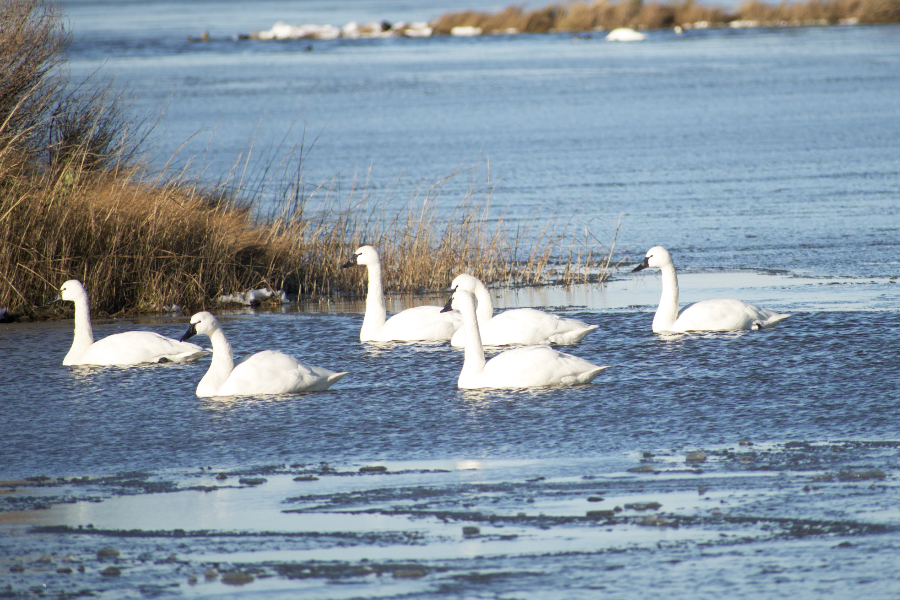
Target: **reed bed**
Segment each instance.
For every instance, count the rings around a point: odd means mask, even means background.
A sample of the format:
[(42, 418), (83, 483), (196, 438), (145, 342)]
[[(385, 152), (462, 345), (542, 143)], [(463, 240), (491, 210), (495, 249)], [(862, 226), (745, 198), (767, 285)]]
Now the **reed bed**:
[(657, 29), (678, 26), (685, 28), (699, 25), (705, 27), (726, 26), (733, 23), (780, 26), (819, 24), (860, 23), (871, 24), (900, 22), (900, 0), (810, 0), (794, 3), (783, 2), (777, 5), (767, 4), (758, 0), (749, 0), (733, 11), (718, 7), (701, 5), (692, 0), (677, 2), (645, 2), (641, 0), (594, 0), (551, 4), (543, 8), (526, 11), (523, 6), (513, 5), (497, 13), (466, 11), (442, 14), (431, 24), (435, 34), (450, 34), (454, 27), (478, 27), (484, 34), (501, 33), (544, 33), (558, 31), (581, 32), (629, 27), (641, 29)]
[(397, 210), (373, 201), (364, 188), (342, 195), (330, 190), (319, 190), (326, 200), (318, 205), (313, 193), (299, 205), (260, 218), (256, 204), (224, 190), (206, 190), (198, 184), (151, 182), (121, 170), (92, 177), (74, 176), (74, 182), (22, 179), (14, 183), (7, 179), (0, 196), (0, 305), (26, 315), (55, 295), (59, 285), (68, 278), (82, 279), (91, 294), (96, 314), (151, 312), (175, 303), (195, 309), (214, 306), (219, 295), (262, 287), (302, 294), (307, 299), (365, 294), (365, 269), (339, 270), (356, 246), (370, 243), (379, 249), (387, 292), (417, 293), (445, 289), (456, 274), (467, 271), (489, 283), (516, 285), (602, 281), (610, 275), (612, 248), (605, 249), (591, 232), (575, 236), (571, 222), (551, 217), (519, 225), (513, 234), (502, 218), (490, 217), (490, 191), (474, 187), (447, 210), (442, 186), (436, 184)]
[[(39, 308), (56, 295), (60, 283), (73, 277), (83, 281), (90, 294), (95, 315), (157, 311), (174, 303), (192, 310), (213, 306), (220, 295), (267, 286), (310, 298), (364, 294), (364, 269), (339, 270), (354, 248), (367, 243), (378, 247), (383, 263), (386, 292), (417, 292), (443, 290), (457, 273), (467, 271), (489, 282), (513, 285), (604, 280), (610, 274), (613, 245), (607, 255), (593, 234), (572, 234), (576, 223), (553, 217), (515, 224), (515, 230), (490, 212), (490, 181), (474, 169), (454, 174), (411, 196), (399, 210), (391, 197), (377, 199), (361, 184), (343, 193), (336, 184), (309, 187), (297, 168), (289, 178), (280, 170), (289, 159), (248, 180), (238, 164), (217, 186), (207, 186), (183, 173), (151, 173), (142, 162), (140, 151), (153, 125), (131, 119), (127, 107), (108, 85), (87, 83), (70, 90), (61, 53), (68, 39), (56, 7), (43, 0), (2, 0), (0, 19), (0, 307), (26, 318), (47, 318), (47, 311)], [(450, 178), (471, 176), (468, 192), (450, 199), (445, 187)]]

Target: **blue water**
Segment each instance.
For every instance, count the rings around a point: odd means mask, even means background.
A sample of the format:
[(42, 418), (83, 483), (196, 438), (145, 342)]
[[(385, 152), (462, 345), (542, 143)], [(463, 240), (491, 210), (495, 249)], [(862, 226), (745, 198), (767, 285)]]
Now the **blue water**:
[[(198, 399), (193, 391), (209, 362), (103, 369), (61, 367), (71, 339), (71, 322), (4, 326), (1, 332), (0, 478), (90, 476), (95, 483), (53, 481), (0, 496), (0, 526), (7, 536), (0, 567), (21, 563), (25, 572), (8, 576), (15, 591), (46, 585), (56, 594), (89, 589), (108, 599), (151, 595), (306, 597), (595, 597), (599, 588), (617, 597), (645, 597), (660, 589), (683, 598), (847, 597), (863, 587), (868, 598), (893, 598), (897, 589), (900, 370), (896, 339), (900, 318), (897, 248), (900, 210), (900, 29), (895, 26), (653, 32), (641, 44), (608, 43), (601, 34), (263, 43), (232, 38), (280, 21), (343, 24), (350, 20), (417, 20), (435, 16), (416, 4), (359, 2), (190, 3), (182, 13), (171, 3), (68, 2), (75, 37), (68, 56), (75, 80), (99, 68), (132, 94), (138, 115), (164, 108), (151, 159), (156, 167), (189, 165), (205, 182), (223, 179), (253, 142), (247, 172), (255, 174), (302, 142), (304, 180), (348, 195), (355, 177), (377, 203), (403, 210), (410, 198), (459, 168), (440, 196), (440, 210), (450, 213), (471, 185), (490, 191), (493, 216), (515, 227), (559, 217), (608, 245), (621, 214), (618, 247), (625, 264), (605, 286), (496, 292), (499, 307), (536, 306), (600, 325), (581, 343), (564, 350), (610, 367), (591, 385), (564, 389), (466, 392), (455, 389), (463, 355), (446, 344), (374, 346), (358, 342), (362, 305), (350, 302), (223, 317), (224, 328), (239, 357), (265, 348), (289, 352), (309, 364), (351, 372), (329, 392), (273, 398)], [(668, 246), (681, 273), (682, 303), (733, 295), (792, 316), (770, 331), (656, 336), (649, 329), (661, 285), (655, 273), (629, 274), (648, 247)], [(179, 338), (186, 316), (96, 323), (95, 336), (142, 328)], [(203, 579), (209, 567), (255, 572), (257, 581), (239, 588)], [(106, 544), (121, 548), (121, 578), (101, 577), (96, 550)], [(663, 504), (656, 512), (633, 508), (585, 522), (585, 511), (653, 500)], [(63, 575), (37, 558), (70, 554), (86, 573)], [(18, 529), (15, 523), (96, 527), (95, 531)], [(145, 481), (216, 490), (161, 493)], [(43, 502), (52, 508), (12, 518), (13, 510)], [(268, 477), (261, 487), (238, 486), (239, 475)], [(360, 475), (360, 466), (385, 465), (386, 474)], [(462, 525), (480, 526), (479, 538), (463, 538)], [(705, 450), (708, 460), (692, 464), (687, 452)], [(210, 43), (186, 42), (206, 28)], [(276, 196), (277, 177), (262, 202)], [(645, 521), (652, 512), (668, 523)]]
[[(372, 460), (436, 460), (444, 458), (565, 458), (613, 455), (656, 448), (681, 449), (707, 445), (724, 446), (743, 438), (761, 441), (844, 439), (900, 439), (896, 417), (900, 364), (888, 349), (900, 323), (898, 311), (800, 313), (771, 331), (681, 336), (668, 340), (650, 332), (648, 314), (639, 312), (611, 315), (572, 310), (572, 315), (601, 327), (569, 352), (612, 367), (592, 385), (566, 389), (474, 392), (455, 389), (463, 354), (447, 344), (376, 347), (356, 342), (361, 319), (354, 315), (265, 315), (228, 321), (225, 329), (239, 357), (267, 347), (299, 356), (307, 363), (352, 373), (333, 392), (289, 397), (227, 401), (195, 398), (192, 392), (207, 363), (107, 369), (58, 367), (69, 341), (69, 331), (57, 328), (5, 333), (0, 338), (2, 353), (19, 358), (0, 375), (0, 387), (14, 392), (6, 401), (4, 463), (6, 476), (50, 475), (70, 477), (85, 474), (207, 466), (230, 468), (267, 463)], [(184, 324), (160, 324), (147, 328), (178, 338)], [(135, 327), (131, 322), (97, 329), (98, 337)], [(41, 373), (39, 386), (26, 375), (35, 368)], [(35, 412), (35, 405), (53, 407)]]

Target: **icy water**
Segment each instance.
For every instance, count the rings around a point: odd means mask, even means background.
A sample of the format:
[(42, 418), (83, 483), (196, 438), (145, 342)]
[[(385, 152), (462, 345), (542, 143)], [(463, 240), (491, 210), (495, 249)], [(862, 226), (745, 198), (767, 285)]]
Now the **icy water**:
[[(352, 598), (632, 598), (665, 595), (682, 598), (894, 598), (900, 589), (896, 566), (900, 542), (900, 383), (897, 236), (900, 229), (900, 28), (888, 27), (653, 33), (643, 44), (606, 44), (601, 36), (264, 43), (231, 40), (232, 34), (271, 27), (275, 20), (342, 23), (352, 19), (425, 19), (420, 7), (359, 2), (338, 5), (262, 3), (251, 15), (240, 3), (194, 3), (182, 14), (166, 3), (79, 2), (68, 5), (76, 35), (71, 51), (73, 74), (103, 67), (135, 91), (138, 110), (168, 102), (157, 154), (162, 162), (193, 132), (217, 130), (205, 159), (212, 178), (225, 171), (259, 126), (258, 140), (280, 139), (300, 113), (289, 142), (319, 135), (304, 167), (311, 182), (338, 176), (340, 188), (371, 165), (370, 188), (378, 201), (403, 203), (417, 186), (488, 158), (496, 207), (512, 224), (557, 210), (605, 239), (622, 213), (619, 242), (629, 254), (626, 265), (602, 286), (495, 291), (498, 309), (532, 305), (600, 325), (581, 343), (563, 350), (610, 367), (590, 386), (521, 391), (457, 391), (462, 354), (445, 344), (359, 344), (360, 303), (286, 307), (283, 311), (222, 315), (223, 326), (239, 357), (263, 349), (281, 349), (311, 364), (352, 372), (329, 392), (260, 398), (198, 399), (193, 390), (210, 362), (103, 369), (61, 367), (71, 339), (71, 322), (0, 326), (0, 397), (0, 593), (13, 596)], [(654, 271), (629, 274), (648, 246), (667, 245), (679, 267), (682, 304), (706, 298), (735, 297), (794, 316), (763, 332), (659, 336), (649, 330), (661, 283)], [(178, 338), (188, 326), (185, 316), (96, 322), (95, 336), (142, 328)], [(452, 208), (469, 184), (467, 174), (450, 181), (441, 200)], [(419, 302), (443, 303), (438, 297), (392, 300), (391, 311)], [(205, 28), (214, 38), (208, 45), (184, 42)]]

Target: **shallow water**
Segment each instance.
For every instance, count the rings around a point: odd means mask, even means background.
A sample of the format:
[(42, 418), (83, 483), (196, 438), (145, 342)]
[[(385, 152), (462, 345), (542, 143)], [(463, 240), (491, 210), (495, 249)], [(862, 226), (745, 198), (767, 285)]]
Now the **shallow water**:
[[(265, 111), (262, 140), (292, 121), (301, 108), (308, 132), (323, 131), (305, 167), (312, 182), (373, 164), (371, 185), (377, 197), (405, 170), (394, 199), (404, 201), (410, 189), (487, 155), (496, 184), (494, 203), (513, 224), (550, 205), (605, 234), (623, 213), (620, 239), (632, 256), (608, 284), (495, 291), (497, 309), (536, 306), (596, 323), (600, 328), (566, 351), (610, 367), (591, 386), (520, 391), (457, 391), (462, 353), (446, 344), (360, 345), (361, 303), (347, 301), (221, 316), (238, 357), (266, 348), (289, 352), (307, 363), (352, 372), (329, 392), (258, 398), (198, 399), (193, 390), (210, 362), (102, 369), (61, 367), (71, 339), (71, 322), (1, 325), (0, 514), (0, 589), (13, 595), (90, 593), (109, 599), (162, 596), (305, 598), (414, 597), (646, 597), (658, 589), (683, 598), (891, 598), (897, 591), (900, 360), (896, 360), (900, 305), (896, 252), (900, 63), (896, 27), (653, 33), (646, 44), (619, 45), (568, 36), (335, 43), (238, 44), (229, 35), (253, 27), (266, 28), (285, 5), (265, 2), (251, 19), (239, 3), (220, 3), (214, 15), (197, 2), (176, 26), (166, 3), (71, 3), (76, 38), (71, 50), (73, 74), (95, 69), (99, 59), (135, 92), (138, 109), (169, 101), (159, 153), (164, 158), (197, 129), (220, 127), (207, 160), (214, 178), (243, 146)], [(656, 272), (628, 273), (638, 257), (652, 244), (668, 245), (679, 268), (682, 304), (706, 298), (734, 297), (794, 315), (770, 331), (660, 336), (649, 331), (661, 284)], [(186, 316), (95, 322), (96, 337), (145, 328), (178, 338), (188, 326)], [(387, 19), (405, 7), (355, 2), (332, 10), (313, 2), (310, 20), (342, 24), (352, 11), (383, 9)], [(206, 46), (182, 41), (204, 26), (218, 39)], [(435, 297), (391, 299), (389, 310), (443, 300)], [(450, 206), (468, 185), (465, 176), (446, 188)], [(111, 546), (119, 558), (96, 555)]]
[[(779, 287), (755, 288), (768, 307), (795, 315), (770, 331), (662, 336), (650, 332), (651, 314), (634, 306), (610, 310), (557, 306), (554, 310), (601, 326), (569, 352), (611, 367), (591, 386), (520, 391), (464, 391), (455, 389), (463, 353), (444, 344), (359, 344), (359, 313), (272, 313), (224, 318), (226, 331), (238, 357), (266, 348), (292, 353), (309, 364), (352, 372), (328, 393), (230, 400), (198, 399), (192, 393), (208, 362), (129, 368), (59, 368), (72, 334), (63, 324), (9, 327), (0, 337), (3, 354), (22, 357), (0, 375), (0, 385), (7, 391), (4, 457), (8, 476), (48, 475), (61, 476), (211, 465), (227, 469), (274, 462), (346, 461), (379, 459), (432, 460), (447, 458), (560, 458), (625, 452), (629, 450), (730, 444), (742, 437), (763, 441), (802, 439), (891, 439), (897, 428), (892, 410), (900, 380), (900, 364), (889, 350), (900, 318), (897, 283), (870, 284), (894, 304), (892, 310), (810, 310), (779, 300)], [(178, 338), (186, 327), (185, 319), (141, 322), (138, 326)], [(124, 320), (97, 327), (98, 337), (137, 326)], [(818, 302), (836, 286), (805, 285)], [(37, 400), (52, 403), (53, 410), (34, 413), (33, 404)], [(688, 288), (687, 292), (713, 297), (715, 288)], [(586, 296), (599, 294), (600, 287), (579, 290)], [(646, 282), (628, 282), (641, 289)]]

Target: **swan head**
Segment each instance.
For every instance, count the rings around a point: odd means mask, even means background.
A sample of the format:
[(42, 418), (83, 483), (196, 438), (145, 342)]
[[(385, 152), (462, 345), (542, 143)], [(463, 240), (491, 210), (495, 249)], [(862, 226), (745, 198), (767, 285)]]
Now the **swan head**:
[(453, 281), (450, 286), (452, 290), (461, 289), (473, 293), (475, 292), (478, 281), (478, 279), (471, 275), (467, 274), (459, 274)]
[(457, 310), (461, 312), (464, 310), (471, 310), (473, 313), (475, 309), (475, 299), (472, 293), (464, 289), (454, 287), (451, 295), (441, 312), (448, 312), (452, 310)]
[(219, 328), (219, 323), (212, 313), (204, 311), (195, 314), (191, 317), (189, 330), (179, 339), (183, 342), (196, 335), (201, 334), (209, 335)]
[(376, 250), (371, 245), (365, 245), (356, 249), (350, 259), (340, 267), (343, 269), (356, 265), (376, 265), (380, 264), (379, 256)]
[(666, 265), (672, 265), (672, 260), (670, 254), (666, 249), (660, 246), (656, 246), (647, 251), (643, 261), (636, 267), (631, 272), (637, 272), (650, 267), (660, 268)]
[(60, 300), (71, 301), (75, 301), (87, 297), (87, 293), (81, 282), (77, 280), (67, 280), (60, 288), (60, 294), (51, 302), (55, 302)]

